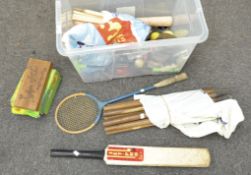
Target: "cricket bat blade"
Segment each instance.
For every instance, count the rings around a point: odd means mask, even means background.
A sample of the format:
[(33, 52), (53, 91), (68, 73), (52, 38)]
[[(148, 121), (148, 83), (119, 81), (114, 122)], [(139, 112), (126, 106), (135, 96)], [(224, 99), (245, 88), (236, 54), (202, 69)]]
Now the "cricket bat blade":
[(143, 166), (178, 167), (193, 167), (204, 168), (210, 166), (211, 159), (210, 154), (208, 149), (204, 148), (185, 148), (163, 147), (151, 147), (137, 146), (109, 145), (105, 151), (104, 161), (109, 165), (114, 165), (137, 166)]

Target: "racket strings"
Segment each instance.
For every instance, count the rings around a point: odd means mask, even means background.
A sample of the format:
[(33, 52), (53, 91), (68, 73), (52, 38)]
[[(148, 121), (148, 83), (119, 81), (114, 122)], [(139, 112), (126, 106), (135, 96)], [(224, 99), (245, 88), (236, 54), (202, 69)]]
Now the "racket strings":
[(94, 124), (99, 113), (99, 110), (98, 105), (96, 101), (90, 97), (85, 95), (76, 95), (69, 98), (59, 105), (56, 116), (56, 119), (59, 126), (65, 131), (69, 133), (78, 133), (83, 132), (93, 125)]

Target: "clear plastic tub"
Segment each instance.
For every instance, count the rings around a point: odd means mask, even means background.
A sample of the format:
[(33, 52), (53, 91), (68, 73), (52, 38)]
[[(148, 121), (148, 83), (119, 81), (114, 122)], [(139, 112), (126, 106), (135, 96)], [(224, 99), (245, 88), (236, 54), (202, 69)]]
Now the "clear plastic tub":
[[(158, 74), (167, 73), (177, 73), (181, 70), (198, 43), (204, 42), (208, 37), (208, 30), (200, 0), (83, 0), (56, 0), (56, 39), (57, 49), (60, 54), (64, 56), (68, 56), (84, 82), (90, 82), (110, 80), (116, 78)], [(80, 8), (98, 11), (106, 10), (112, 12), (127, 12), (138, 17), (169, 16), (169, 15), (173, 16), (174, 21), (171, 30), (175, 31), (179, 30), (188, 32), (186, 36), (172, 39), (168, 39), (135, 43), (116, 44), (112, 45), (89, 47), (88, 48), (66, 49), (63, 44), (62, 39), (63, 34), (73, 26), (73, 23), (71, 18), (73, 8)]]

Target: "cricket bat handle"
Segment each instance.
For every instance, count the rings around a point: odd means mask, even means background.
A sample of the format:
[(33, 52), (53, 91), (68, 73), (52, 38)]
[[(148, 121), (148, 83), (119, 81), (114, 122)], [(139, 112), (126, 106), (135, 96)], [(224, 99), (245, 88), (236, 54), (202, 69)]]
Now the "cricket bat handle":
[(72, 150), (56, 149), (52, 149), (50, 153), (50, 156), (53, 157), (70, 158), (79, 158), (94, 159), (98, 159), (103, 160), (104, 156), (104, 151), (92, 151), (76, 150)]
[(188, 75), (185, 73), (181, 73), (175, 76), (161, 81), (155, 84), (154, 85), (155, 88), (159, 88), (168, 86), (178, 82), (180, 82), (188, 79)]

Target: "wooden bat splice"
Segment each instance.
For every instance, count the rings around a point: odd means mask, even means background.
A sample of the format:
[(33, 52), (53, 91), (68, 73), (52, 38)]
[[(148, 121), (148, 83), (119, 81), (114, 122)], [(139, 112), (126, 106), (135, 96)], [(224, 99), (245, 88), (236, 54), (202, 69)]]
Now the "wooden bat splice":
[(154, 147), (138, 146), (116, 145), (109, 145), (105, 150), (97, 151), (89, 151), (69, 150), (65, 150), (55, 149), (51, 150), (51, 157), (57, 157), (80, 158), (103, 159), (107, 165), (112, 165), (135, 166), (146, 166), (169, 167), (190, 167), (205, 168), (210, 166), (211, 159), (210, 154), (208, 149), (204, 148), (186, 148), (164, 147)]
[(125, 123), (112, 126), (107, 127), (106, 126), (105, 131), (108, 132), (124, 129), (129, 128), (137, 128), (141, 126), (141, 125), (146, 126), (150, 125), (153, 126), (151, 122), (147, 119), (143, 119), (141, 120), (140, 120), (132, 122)]
[(124, 109), (128, 108), (137, 107), (141, 106), (141, 102), (140, 104), (139, 100), (130, 101), (132, 100), (129, 101), (121, 102), (113, 104), (111, 104), (109, 105), (104, 107), (104, 111), (111, 111), (120, 109)]
[[(121, 129), (122, 128), (112, 130), (110, 131), (106, 131), (106, 134), (109, 135), (122, 133), (127, 132), (129, 132), (141, 129), (152, 127), (154, 127), (152, 123), (144, 121), (144, 123), (143, 124), (138, 121), (135, 123), (134, 123), (135, 124), (126, 128), (125, 127)], [(132, 123), (134, 122), (130, 122)]]
[(140, 106), (135, 108), (125, 109), (118, 110), (114, 111), (104, 111), (103, 115), (107, 117), (117, 115), (126, 114), (135, 112), (139, 112), (144, 111), (144, 109), (142, 105)]
[(147, 116), (143, 113), (139, 113), (141, 114), (135, 114), (130, 116), (126, 116), (122, 118), (116, 118), (112, 120), (107, 120), (103, 122), (104, 127), (106, 127), (116, 125), (130, 122), (140, 120), (147, 118)]

